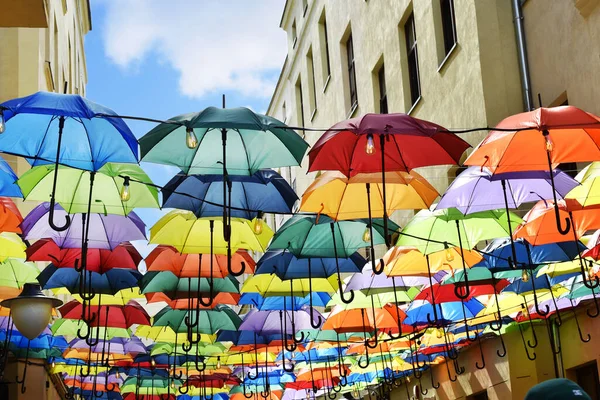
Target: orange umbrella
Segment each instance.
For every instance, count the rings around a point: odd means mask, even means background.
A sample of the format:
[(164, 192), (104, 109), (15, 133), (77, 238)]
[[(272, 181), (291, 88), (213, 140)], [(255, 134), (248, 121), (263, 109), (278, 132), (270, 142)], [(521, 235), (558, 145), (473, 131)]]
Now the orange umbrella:
[[(362, 332), (371, 332), (376, 330), (381, 331), (397, 333), (398, 331), (397, 313), (399, 313), (402, 321), (406, 318), (406, 314), (399, 307), (389, 304), (382, 308), (368, 309), (363, 308), (349, 309), (344, 309), (341, 307), (336, 307), (331, 313), (325, 322), (321, 329), (324, 330), (334, 330), (339, 333)], [(412, 331), (411, 327), (403, 325), (402, 328), (403, 332)]]
[(223, 292), (217, 293), (209, 306), (203, 305), (209, 302), (209, 297), (203, 297), (204, 304), (198, 301), (198, 298), (187, 299), (187, 293), (181, 293), (181, 298), (172, 299), (166, 294), (162, 292), (154, 292), (145, 294), (148, 303), (166, 302), (168, 306), (174, 309), (186, 309), (199, 307), (201, 309), (211, 309), (220, 304), (237, 305), (239, 301), (240, 295), (236, 293), (227, 293)]
[[(182, 254), (172, 247), (160, 245), (153, 250), (145, 260), (148, 271), (170, 271), (180, 278), (196, 277), (215, 278), (225, 278), (228, 274), (227, 259), (227, 255), (212, 255), (213, 269), (211, 276), (211, 254)], [(249, 254), (243, 250), (239, 250), (232, 255), (231, 263), (234, 270), (241, 270), (242, 265), (247, 268), (246, 273), (254, 273), (255, 262)]]
[(456, 247), (450, 247), (447, 249), (430, 254), (426, 256), (415, 248), (411, 247), (397, 246), (389, 250), (383, 258), (386, 265), (384, 270), (387, 276), (428, 276), (436, 273), (440, 271), (453, 271), (463, 269), (463, 263), (461, 253), (464, 257), (464, 262), (465, 266), (470, 267), (480, 262), (483, 258), (479, 253), (473, 250), (460, 249)]
[[(283, 394), (283, 391), (274, 391), (272, 390), (268, 392), (268, 396), (265, 398), (260, 395), (260, 393), (253, 393), (251, 397), (249, 393), (245, 394), (241, 392), (232, 394), (230, 396), (230, 400), (280, 400)], [(249, 398), (244, 396), (250, 396)]]
[(12, 199), (7, 197), (0, 197), (0, 231), (5, 232), (22, 233), (20, 226), (20, 224), (23, 220), (22, 216), (16, 205)]
[[(63, 358), (68, 359), (77, 359), (87, 361), (93, 361), (102, 359), (101, 353), (90, 352), (89, 349), (80, 348), (67, 348), (63, 353)], [(127, 354), (110, 353), (108, 356), (108, 360), (111, 364), (116, 361), (129, 361), (133, 362), (133, 359), (131, 355)]]
[(544, 108), (511, 116), (503, 120), (495, 127), (499, 130), (492, 130), (465, 161), (465, 165), (478, 166), (484, 166), (497, 173), (537, 170), (549, 170), (548, 161), (553, 165), (568, 162), (588, 162), (600, 160), (600, 118), (594, 115), (572, 106), (562, 106), (562, 107)]
[(589, 230), (600, 228), (600, 206), (581, 207), (576, 201), (562, 201), (557, 202), (559, 218), (570, 220), (569, 224), (574, 227), (574, 234), (564, 235), (558, 229), (554, 212), (555, 207), (553, 202), (540, 201), (526, 214), (521, 225), (517, 228), (513, 234), (514, 238), (523, 238), (533, 245), (539, 245), (557, 242), (572, 241), (580, 238)]

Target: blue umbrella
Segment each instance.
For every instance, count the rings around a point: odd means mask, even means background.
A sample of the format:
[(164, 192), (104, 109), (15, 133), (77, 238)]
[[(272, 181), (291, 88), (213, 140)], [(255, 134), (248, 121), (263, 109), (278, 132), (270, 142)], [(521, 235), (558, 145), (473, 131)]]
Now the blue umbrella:
[(323, 292), (313, 292), (304, 297), (279, 296), (263, 297), (258, 293), (243, 293), (238, 303), (240, 305), (254, 305), (259, 311), (282, 310), (284, 309), (289, 310), (298, 310), (305, 306), (309, 305), (312, 297), (312, 302), (313, 306), (322, 307), (326, 307), (327, 303), (331, 300), (331, 296), (327, 293)]
[[(93, 288), (93, 293), (108, 294), (113, 295), (123, 289), (130, 288), (138, 286), (138, 281), (143, 275), (136, 270), (112, 268), (103, 274), (90, 271), (85, 272), (87, 285)], [(82, 289), (81, 281), (82, 275), (73, 268), (59, 268), (51, 264), (43, 270), (37, 278), (43, 289), (50, 289), (66, 287), (72, 293), (80, 293)]]
[[(533, 246), (522, 239), (514, 240), (516, 260), (515, 265), (519, 268), (531, 268), (535, 265), (573, 260), (578, 255), (580, 251), (586, 248), (581, 242), (570, 241)], [(492, 241), (482, 252), (484, 260), (474, 266), (484, 266), (491, 269), (507, 269), (511, 268), (508, 261), (512, 254), (511, 244), (509, 239), (499, 239)]]
[[(445, 323), (457, 322), (469, 318), (474, 318), (480, 311), (484, 309), (484, 305), (474, 298), (464, 302), (447, 302), (435, 304), (438, 317), (438, 321)], [(413, 301), (406, 312), (407, 318), (402, 322), (407, 325), (425, 325), (429, 323), (427, 318), (427, 314), (434, 315), (432, 304), (426, 301)], [(464, 313), (463, 311), (464, 304)]]
[(345, 273), (359, 273), (367, 261), (358, 253), (354, 253), (347, 258), (339, 258), (336, 265), (336, 258), (324, 258), (318, 257), (312, 258), (298, 258), (288, 250), (281, 249), (267, 251), (260, 259), (257, 263), (255, 269), (255, 274), (275, 274), (282, 280), (286, 280), (302, 278), (326, 278), (336, 273), (338, 264), (340, 272)]
[(4, 159), (0, 157), (0, 196), (15, 197), (23, 198), (23, 196), (20, 187), (16, 184), (17, 176), (8, 163)]
[[(107, 391), (105, 392), (100, 392), (96, 393), (95, 391), (89, 390), (81, 390), (81, 388), (75, 387), (72, 393), (79, 396), (86, 400), (120, 400), (124, 399), (120, 393)], [(96, 394), (100, 394), (99, 396)]]
[[(228, 178), (231, 183), (230, 199), (228, 203), (231, 217), (236, 218), (253, 219), (261, 213), (292, 213), (292, 208), (298, 197), (286, 180), (273, 170), (266, 169), (257, 171), (252, 176), (229, 175)], [(163, 207), (190, 210), (198, 217), (212, 217), (222, 215), (223, 211), (222, 199), (223, 193), (223, 175), (175, 175), (163, 189)]]
[[(5, 131), (0, 138), (0, 151), (24, 157), (28, 159), (32, 166), (55, 163), (53, 191), (50, 199), (53, 207), (55, 200), (54, 196), (58, 176), (59, 164), (95, 172), (108, 162), (138, 163), (138, 142), (126, 124), (114, 111), (85, 99), (78, 95), (73, 95), (39, 92), (29, 96), (10, 100), (0, 105), (0, 120), (6, 121)], [(53, 227), (57, 230), (66, 229), (70, 223), (70, 217), (64, 226), (55, 226), (53, 219), (53, 210), (51, 206), (50, 220)], [(90, 187), (93, 186), (93, 174), (90, 178)], [(90, 189), (90, 201), (93, 193)]]

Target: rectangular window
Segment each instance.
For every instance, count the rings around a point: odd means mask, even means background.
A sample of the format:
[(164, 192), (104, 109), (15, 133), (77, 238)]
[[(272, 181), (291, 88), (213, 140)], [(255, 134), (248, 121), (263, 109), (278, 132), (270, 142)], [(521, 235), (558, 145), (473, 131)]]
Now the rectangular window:
[(296, 46), (297, 40), (297, 32), (296, 21), (294, 20), (292, 24), (292, 32), (293, 48), (297, 47)]
[(296, 102), (298, 121), (301, 127), (305, 127), (304, 109), (302, 89), (301, 79), (299, 77), (298, 79), (295, 86), (296, 98)]
[(378, 79), (379, 95), (379, 113), (384, 114), (388, 114), (388, 107), (387, 96), (385, 76), (385, 70), (384, 65), (381, 65), (377, 74)]
[(287, 113), (286, 104), (285, 101), (282, 105), (282, 122), (286, 123), (287, 119)]
[(346, 50), (348, 71), (349, 87), (350, 101), (351, 109), (356, 106), (358, 102), (357, 93), (356, 77), (355, 64), (355, 59), (353, 45), (353, 39), (350, 34), (346, 42)]
[(316, 85), (314, 71), (314, 62), (312, 50), (312, 47), (308, 50), (306, 62), (307, 61), (308, 78), (310, 83), (309, 90), (309, 102), (311, 114), (311, 119), (317, 108), (316, 95)]
[(454, 0), (440, 0), (440, 4), (442, 24), (444, 44), (445, 55), (448, 55), (457, 42), (456, 32), (456, 28), (454, 10)]
[(325, 13), (323, 12), (320, 23), (319, 36), (320, 49), (321, 53), (321, 58), (323, 73), (323, 85), (325, 85), (330, 76), (331, 72), (330, 62), (329, 47), (327, 27)]
[(411, 13), (406, 22), (404, 28), (405, 32), (407, 55), (410, 96), (411, 104), (413, 107), (421, 95), (420, 88), (420, 84), (418, 63), (417, 42), (414, 18), (414, 14)]
[(600, 383), (599, 381), (597, 364), (594, 360), (594, 362), (581, 366), (575, 368), (575, 379), (577, 383), (592, 399), (598, 399), (600, 395)]
[(302, 0), (303, 8), (303, 16), (305, 16), (307, 12), (308, 8), (308, 0)]
[(487, 390), (478, 393), (467, 396), (466, 400), (488, 400)]

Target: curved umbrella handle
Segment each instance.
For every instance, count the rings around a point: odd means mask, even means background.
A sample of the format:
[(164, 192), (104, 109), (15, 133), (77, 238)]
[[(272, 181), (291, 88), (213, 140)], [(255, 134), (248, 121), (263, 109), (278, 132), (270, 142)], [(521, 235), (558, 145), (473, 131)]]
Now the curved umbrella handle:
[(482, 335), (477, 334), (477, 339), (480, 351), (481, 359), (482, 364), (480, 366), (479, 361), (476, 361), (475, 366), (476, 364), (476, 368), (480, 370), (485, 368), (486, 366), (485, 358), (484, 357), (483, 350), (480, 336)]
[[(305, 332), (301, 331), (300, 331), (300, 338), (297, 338), (295, 333), (292, 334), (292, 336), (294, 343), (298, 344), (304, 342), (305, 338)], [(312, 320), (311, 318), (311, 322), (312, 324)]]
[(501, 333), (498, 334), (501, 344), (502, 348), (502, 352), (499, 350), (496, 351), (497, 355), (501, 358), (503, 358), (506, 356), (507, 352), (506, 347), (504, 342), (503, 337)]
[[(571, 221), (569, 218), (565, 218), (566, 225), (563, 229), (559, 211), (558, 204), (555, 203), (555, 215), (557, 228), (558, 232), (562, 235), (566, 235), (570, 232), (571, 228)], [(554, 174), (550, 173), (551, 177)]]
[(379, 259), (379, 263), (376, 264), (380, 266), (379, 267), (375, 267), (375, 262), (373, 265), (373, 273), (377, 275), (379, 275), (383, 272), (385, 268), (385, 264), (383, 260), (384, 259)]
[[(256, 380), (258, 377), (258, 370), (256, 370), (256, 374), (253, 376), (251, 375), (251, 371), (248, 371), (247, 376), (248, 379), (252, 380)], [(257, 366), (256, 368), (258, 368)]]
[(350, 296), (347, 300), (344, 296), (344, 294), (341, 283), (340, 281), (340, 298), (343, 303), (348, 304), (352, 303), (353, 299), (354, 301), (355, 295), (354, 290), (350, 290), (348, 293), (350, 294)]
[(318, 329), (320, 328), (323, 321), (321, 316), (317, 314), (316, 317), (316, 321), (313, 320), (312, 309), (311, 307), (311, 316), (310, 321), (311, 325), (314, 329)]
[[(185, 385), (178, 388), (179, 393), (184, 395), (188, 393), (189, 391), (189, 386)], [(185, 388), (185, 390), (182, 389)]]
[(70, 216), (67, 214), (65, 217), (65, 224), (61, 226), (56, 225), (54, 218), (54, 209), (56, 204), (55, 197), (58, 173), (58, 158), (55, 164), (52, 193), (50, 201), (50, 207), (48, 217), (48, 222), (50, 226), (54, 231), (61, 232), (67, 230), (70, 226), (72, 221)]
[(455, 370), (458, 375), (462, 375), (465, 371), (465, 367), (459, 366), (458, 361), (456, 358), (453, 362)]
[(438, 389), (440, 386), (439, 380), (437, 383), (434, 383), (433, 370), (434, 369), (430, 367), (429, 369), (430, 371), (431, 385), (433, 389)]
[(245, 389), (243, 392), (245, 398), (249, 399), (255, 396), (254, 395), (254, 394), (251, 389), (249, 392), (250, 393), (246, 393)]
[(182, 343), (182, 348), (186, 354), (187, 353), (192, 349), (192, 343), (189, 341)]
[(373, 344), (368, 340), (365, 341), (365, 346), (369, 348), (374, 349), (378, 346), (378, 340), (377, 331), (375, 334), (375, 340)]

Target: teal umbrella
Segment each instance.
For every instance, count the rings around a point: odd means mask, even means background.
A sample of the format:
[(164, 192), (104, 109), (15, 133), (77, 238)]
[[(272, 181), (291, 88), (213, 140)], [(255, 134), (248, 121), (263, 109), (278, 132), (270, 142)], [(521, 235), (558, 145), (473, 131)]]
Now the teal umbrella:
[[(300, 258), (320, 257), (335, 258), (341, 300), (348, 305), (354, 297), (354, 292), (349, 290), (350, 298), (346, 299), (343, 292), (341, 273), (338, 257), (348, 258), (358, 250), (371, 245), (385, 244), (384, 224), (381, 219), (373, 219), (370, 227), (368, 220), (351, 220), (335, 221), (328, 216), (320, 215), (294, 215), (276, 233), (269, 247), (270, 250), (280, 249), (288, 251)], [(390, 220), (388, 234), (400, 230), (398, 226)]]

